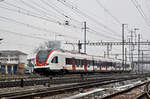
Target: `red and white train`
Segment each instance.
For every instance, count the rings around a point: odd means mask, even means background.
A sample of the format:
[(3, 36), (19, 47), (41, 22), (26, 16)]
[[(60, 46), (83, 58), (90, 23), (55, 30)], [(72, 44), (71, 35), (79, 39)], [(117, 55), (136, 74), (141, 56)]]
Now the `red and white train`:
[(50, 49), (48, 50), (41, 50), (37, 53), (36, 58), (36, 65), (34, 68), (35, 72), (39, 73), (40, 74), (48, 75), (54, 73), (86, 73), (103, 72), (130, 72), (131, 70), (131, 65), (128, 63), (124, 66), (125, 68), (122, 67), (122, 61), (117, 59), (107, 58), (106, 58), (99, 56), (95, 56), (86, 54), (76, 53), (71, 52), (62, 50)]

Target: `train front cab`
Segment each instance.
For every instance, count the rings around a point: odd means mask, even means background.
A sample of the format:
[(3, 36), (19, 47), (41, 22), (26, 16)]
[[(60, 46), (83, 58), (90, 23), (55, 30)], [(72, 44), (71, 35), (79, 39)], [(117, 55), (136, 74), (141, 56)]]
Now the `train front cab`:
[(60, 66), (59, 63), (59, 58), (57, 54), (56, 55), (54, 50), (42, 50), (38, 52), (36, 58), (36, 66), (34, 67), (34, 71), (40, 74), (47, 75), (54, 74), (52, 73), (57, 73), (58, 71), (59, 69), (60, 71), (59, 66)]

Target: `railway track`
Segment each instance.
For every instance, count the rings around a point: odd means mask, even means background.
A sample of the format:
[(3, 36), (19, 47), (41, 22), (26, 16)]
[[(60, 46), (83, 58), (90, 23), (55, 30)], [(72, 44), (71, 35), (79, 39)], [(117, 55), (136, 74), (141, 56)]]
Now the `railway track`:
[[(89, 75), (79, 76), (81, 75), (74, 76), (76, 75), (72, 76), (58, 77), (49, 78), (49, 77), (30, 78), (26, 79), (8, 80), (0, 81), (0, 88), (16, 87), (31, 86), (37, 85), (41, 85), (50, 84), (50, 85), (55, 84), (61, 84), (72, 83), (76, 83), (90, 81), (98, 79), (104, 80), (106, 79), (110, 79), (114, 77), (118, 77), (122, 75), (123, 76), (132, 76), (130, 75), (129, 75), (125, 74), (127, 75), (122, 74), (118, 75), (119, 74), (115, 75), (109, 75), (105, 76), (97, 75)], [(136, 76), (135, 77), (139, 75), (132, 75), (133, 77)]]
[(41, 78), (42, 76), (35, 74), (31, 74), (29, 75), (1, 75), (0, 77), (0, 81), (7, 81), (14, 80), (18, 80), (22, 78), (24, 79), (28, 79)]
[(149, 88), (150, 82), (148, 82), (145, 86), (144, 92), (142, 92), (138, 97), (137, 95), (136, 99), (150, 99), (150, 86)]
[(144, 92), (137, 97), (135, 98), (138, 99), (149, 99), (146, 92)]
[[(122, 95), (131, 91), (131, 90), (135, 90), (134, 89), (144, 85), (148, 83), (147, 81), (145, 82), (143, 82), (139, 84), (135, 85), (124, 90), (119, 91), (114, 93), (102, 98), (103, 99), (115, 99), (116, 96)], [(140, 99), (142, 98), (138, 98), (136, 99)], [(144, 93), (144, 95), (145, 95), (145, 94)]]
[(130, 76), (127, 76), (123, 77), (118, 77), (101, 79), (101, 78), (93, 80), (89, 80), (85, 82), (74, 84), (63, 86), (56, 87), (44, 88), (46, 89), (26, 90), (17, 92), (7, 93), (1, 93), (0, 95), (1, 99), (2, 97), (6, 97), (7, 99), (11, 98), (9, 99), (18, 99), (25, 98), (38, 97), (42, 97), (55, 95), (60, 94), (66, 92), (70, 91), (69, 92), (73, 91), (78, 90), (81, 88), (86, 88), (84, 89), (90, 88), (96, 86), (105, 85), (107, 84), (119, 82), (129, 80), (140, 78), (143, 78), (143, 76), (136, 76), (128, 77)]

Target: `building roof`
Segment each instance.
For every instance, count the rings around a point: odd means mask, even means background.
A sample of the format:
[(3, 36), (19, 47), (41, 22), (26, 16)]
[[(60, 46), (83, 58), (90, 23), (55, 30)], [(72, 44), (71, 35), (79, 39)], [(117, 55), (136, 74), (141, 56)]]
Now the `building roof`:
[(13, 56), (24, 55), (28, 55), (26, 53), (16, 50), (2, 50), (4, 51), (0, 51), (0, 57), (4, 56), (3, 57), (10, 55), (8, 56)]

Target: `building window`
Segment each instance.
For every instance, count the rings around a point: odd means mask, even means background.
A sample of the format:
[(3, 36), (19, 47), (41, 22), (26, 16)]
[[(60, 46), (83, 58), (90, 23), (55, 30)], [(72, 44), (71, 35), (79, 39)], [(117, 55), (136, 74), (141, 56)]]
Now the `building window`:
[(56, 56), (52, 59), (51, 63), (58, 63), (58, 56)]

